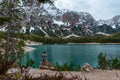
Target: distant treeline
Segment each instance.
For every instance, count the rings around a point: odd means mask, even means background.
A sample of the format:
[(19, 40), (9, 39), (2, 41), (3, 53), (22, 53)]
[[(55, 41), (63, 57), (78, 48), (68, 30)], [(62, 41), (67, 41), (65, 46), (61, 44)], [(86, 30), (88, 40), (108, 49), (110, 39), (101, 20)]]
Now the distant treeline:
[[(37, 42), (40, 42), (44, 44), (56, 44), (54, 43), (58, 44), (73, 43), (90, 43), (94, 42), (99, 43), (120, 43), (120, 33), (116, 33), (116, 34), (109, 36), (99, 36), (101, 35), (97, 36), (88, 36), (76, 37), (64, 38), (60, 37), (62, 38), (58, 37), (47, 37), (39, 36), (31, 34), (11, 34), (14, 35), (15, 38), (19, 38), (25, 40), (29, 40)], [(1, 38), (5, 38), (6, 33), (1, 32), (0, 35)]]

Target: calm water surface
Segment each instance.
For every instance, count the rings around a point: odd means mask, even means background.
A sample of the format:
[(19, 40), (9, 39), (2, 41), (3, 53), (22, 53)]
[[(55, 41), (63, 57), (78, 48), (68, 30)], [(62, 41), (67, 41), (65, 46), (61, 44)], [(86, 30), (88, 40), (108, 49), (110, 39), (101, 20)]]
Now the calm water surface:
[(55, 44), (57, 45), (38, 45), (30, 46), (36, 49), (35, 50), (30, 52), (26, 52), (26, 53), (23, 59), (23, 64), (25, 64), (29, 59), (33, 59), (35, 62), (34, 67), (39, 67), (39, 65), (41, 61), (41, 55), (43, 51), (46, 51), (48, 55), (48, 59), (54, 66), (56, 63), (57, 62), (62, 65), (65, 63), (69, 63), (68, 64), (72, 63), (74, 66), (75, 68), (78, 65), (83, 65), (84, 63), (88, 63), (93, 66), (96, 67), (97, 65), (97, 57), (100, 52), (106, 53), (109, 57), (113, 57), (120, 56), (120, 45), (116, 44), (67, 44), (59, 45)]

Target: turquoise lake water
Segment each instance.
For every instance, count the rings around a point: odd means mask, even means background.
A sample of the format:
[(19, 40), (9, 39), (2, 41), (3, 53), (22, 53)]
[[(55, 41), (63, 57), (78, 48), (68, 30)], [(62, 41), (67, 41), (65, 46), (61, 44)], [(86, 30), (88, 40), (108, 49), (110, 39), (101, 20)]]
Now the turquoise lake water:
[(60, 64), (61, 65), (65, 64), (63, 63), (68, 63), (68, 64), (72, 63), (74, 66), (75, 68), (78, 65), (83, 65), (84, 63), (88, 63), (93, 66), (96, 67), (97, 65), (97, 57), (100, 52), (106, 53), (108, 57), (113, 57), (120, 56), (120, 45), (118, 44), (65, 44), (61, 45), (56, 44), (52, 45), (36, 45), (30, 46), (36, 49), (35, 50), (30, 52), (26, 52), (26, 53), (23, 59), (23, 64), (25, 64), (29, 59), (33, 59), (35, 62), (34, 67), (38, 68), (41, 61), (41, 55), (43, 51), (46, 51), (48, 55), (48, 59), (54, 66), (56, 63), (56, 62)]

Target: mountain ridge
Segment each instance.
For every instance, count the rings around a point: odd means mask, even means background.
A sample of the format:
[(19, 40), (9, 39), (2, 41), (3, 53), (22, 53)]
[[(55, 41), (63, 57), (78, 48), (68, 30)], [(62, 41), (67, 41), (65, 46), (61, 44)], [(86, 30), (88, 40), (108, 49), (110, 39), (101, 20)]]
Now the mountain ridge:
[(80, 12), (74, 11), (63, 9), (59, 9), (53, 5), (45, 4), (39, 4), (34, 0), (30, 2), (28, 2), (25, 4), (23, 4), (24, 20), (22, 22), (23, 27), (22, 30), (23, 33), (39, 35), (40, 36), (44, 36), (48, 37), (52, 36), (57, 37), (65, 37), (73, 35), (74, 36), (88, 36), (101, 35), (112, 34), (120, 31), (120, 15), (118, 15), (112, 18), (113, 19), (103, 20), (98, 20), (100, 21), (95, 20), (93, 16), (90, 13), (86, 12)]

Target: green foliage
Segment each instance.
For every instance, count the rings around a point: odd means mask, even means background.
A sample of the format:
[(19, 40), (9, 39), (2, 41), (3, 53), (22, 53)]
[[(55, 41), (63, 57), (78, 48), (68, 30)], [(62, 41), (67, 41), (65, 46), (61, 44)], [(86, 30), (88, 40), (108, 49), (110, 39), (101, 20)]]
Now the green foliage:
[(116, 57), (117, 58), (111, 58), (111, 63), (110, 61), (111, 67), (111, 69), (120, 69), (120, 58)]
[(75, 71), (81, 71), (81, 66), (79, 65), (77, 66)]
[(41, 3), (48, 3), (53, 4), (53, 0), (37, 0)]
[(8, 70), (10, 68), (14, 65), (12, 64), (16, 61), (14, 59), (10, 59), (7, 61), (5, 61), (4, 56), (4, 55), (0, 53), (0, 75), (4, 75)]
[(106, 58), (106, 55), (102, 53), (100, 53), (97, 58), (98, 58), (98, 68), (103, 69), (108, 69), (108, 62)]
[(10, 18), (0, 17), (0, 25), (6, 24), (5, 23), (10, 21)]
[(31, 59), (27, 61), (26, 66), (27, 67), (32, 67), (35, 62), (33, 62), (35, 61)]
[(61, 64), (60, 66), (57, 62), (55, 66), (54, 65), (55, 69), (55, 70), (60, 71), (61, 71)]
[(19, 42), (14, 36), (15, 33), (19, 33), (19, 32), (21, 28), (21, 17), (22, 17), (19, 4), (20, 4), (20, 0), (1, 0), (0, 3), (1, 4), (0, 7), (0, 14), (1, 12), (0, 19), (0, 23), (1, 27), (4, 27), (6, 32), (5, 35), (4, 40), (2, 41), (5, 41), (0, 43), (5, 46), (0, 47), (4, 50), (5, 50), (4, 54), (2, 55), (4, 56), (2, 61), (0, 63), (1, 64), (0, 69), (2, 70), (6, 70), (6, 71), (10, 68), (11, 68), (14, 63), (18, 57), (18, 56), (23, 54), (22, 45), (21, 46)]
[(35, 61), (33, 59), (28, 60), (24, 65), (22, 65), (20, 66), (24, 68), (33, 67), (35, 63)]
[[(120, 43), (120, 38), (119, 34), (116, 34), (112, 36), (89, 36), (75, 37), (66, 38), (58, 37), (44, 37), (44, 35), (43, 33), (38, 34), (40, 35), (30, 34), (25, 34), (21, 33), (19, 34), (16, 33), (12, 34), (12, 36), (18, 38), (18, 39), (29, 40), (37, 42), (40, 42), (44, 44), (57, 44), (55, 43), (59, 44), (72, 43), (90, 43), (94, 42), (99, 43)], [(5, 39), (6, 33), (0, 32), (0, 37)], [(41, 36), (42, 34), (43, 36)]]
[(69, 70), (68, 66), (69, 67), (67, 63), (65, 63), (62, 67), (63, 72), (64, 70), (68, 71)]
[[(20, 38), (18, 41), (17, 37), (20, 35), (20, 31), (22, 27), (22, 26), (21, 22), (24, 15), (23, 14), (22, 16), (23, 12), (21, 8), (23, 6), (19, 5), (21, 4), (21, 1), (25, 2), (24, 1), (26, 0), (2, 0), (0, 2), (0, 26), (5, 28), (5, 32), (6, 32), (4, 36), (4, 37), (0, 34), (0, 38), (5, 38), (4, 39), (5, 41), (5, 43), (0, 43), (5, 46), (3, 47), (2, 48), (0, 44), (0, 49), (1, 47), (4, 51), (5, 49), (5, 51), (4, 55), (1, 55), (0, 53), (0, 74), (4, 74), (6, 73), (8, 69), (10, 69), (16, 60), (19, 60), (19, 63), (18, 61), (20, 68), (21, 66), (21, 59), (23, 56), (24, 50), (21, 48), (26, 45), (24, 43)], [(50, 0), (37, 0), (41, 3), (52, 3), (52, 1)], [(31, 60), (25, 65), (28, 67), (33, 65), (35, 63), (33, 62), (35, 61)]]
[(66, 63), (62, 64), (64, 65), (59, 65), (57, 62), (55, 66), (54, 66), (56, 71), (80, 71), (81, 70), (81, 66), (79, 64), (75, 69), (72, 63), (69, 65)]
[[(66, 63), (62, 65), (62, 66), (57, 63), (56, 62), (55, 69), (55, 70), (60, 71), (71, 71), (70, 68), (70, 67), (71, 66)], [(73, 67), (74, 66), (71, 67), (72, 69)]]
[(120, 69), (120, 58), (118, 57), (108, 59), (106, 55), (102, 53), (101, 52), (98, 56), (98, 68), (103, 69)]
[[(15, 37), (20, 38), (25, 40), (29, 40), (37, 42), (40, 42), (44, 44), (53, 44), (57, 43), (57, 44), (72, 43), (90, 43), (94, 42), (99, 43), (120, 43), (120, 38), (117, 33), (117, 38), (115, 35), (111, 36), (89, 36), (75, 37), (66, 38), (58, 37), (54, 37), (50, 36), (52, 37), (39, 36), (44, 34), (40, 33), (39, 35), (29, 34), (21, 34), (23, 33), (19, 34), (20, 35)], [(15, 33), (14, 35), (16, 35)]]
[(74, 67), (72, 63), (68, 66), (68, 70), (74, 71)]
[(4, 56), (0, 53), (0, 75), (3, 74), (5, 74), (8, 69), (4, 68), (3, 62), (4, 63), (3, 61), (4, 59), (3, 60)]

